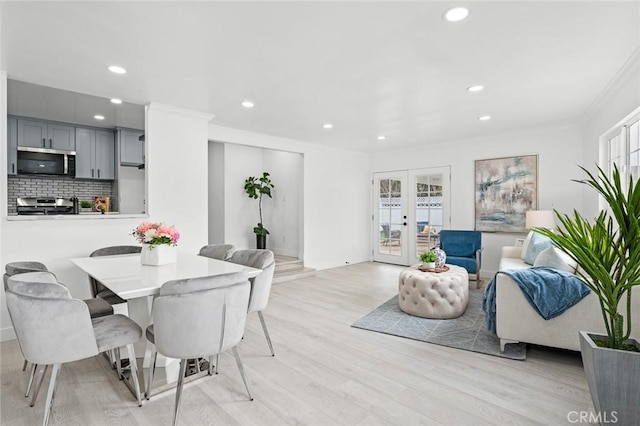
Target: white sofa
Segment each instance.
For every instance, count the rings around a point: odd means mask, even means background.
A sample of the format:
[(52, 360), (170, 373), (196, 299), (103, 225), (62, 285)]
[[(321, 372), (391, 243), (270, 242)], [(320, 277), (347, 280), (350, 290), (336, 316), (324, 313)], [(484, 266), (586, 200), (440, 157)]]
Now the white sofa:
[[(580, 347), (578, 334), (579, 330), (606, 334), (600, 306), (598, 299), (592, 292), (575, 305), (567, 310), (563, 314), (549, 320), (542, 318), (531, 306), (524, 296), (519, 286), (508, 276), (504, 274), (498, 274), (496, 280), (496, 329), (497, 335), (500, 339), (501, 350), (504, 350), (505, 344), (521, 342), (579, 351)], [(521, 259), (522, 247), (503, 247), (499, 266), (499, 270), (531, 268)], [(640, 334), (640, 288), (635, 290), (632, 302), (632, 337), (638, 338)], [(621, 303), (626, 303), (626, 296)]]

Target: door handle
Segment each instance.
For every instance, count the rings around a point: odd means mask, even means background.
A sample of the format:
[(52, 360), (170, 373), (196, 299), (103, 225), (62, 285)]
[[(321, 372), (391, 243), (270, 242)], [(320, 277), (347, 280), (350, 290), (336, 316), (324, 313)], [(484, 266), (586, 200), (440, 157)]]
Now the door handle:
[(403, 226), (407, 226), (407, 222), (403, 222)]
[(50, 144), (50, 148), (52, 148), (52, 139), (49, 139)]
[(42, 144), (43, 148), (46, 148), (46, 138), (43, 138), (42, 140)]
[(91, 177), (94, 177), (94, 169), (91, 169)]
[(100, 178), (100, 169), (97, 169), (97, 177)]
[(15, 163), (12, 163), (12, 174), (15, 174)]

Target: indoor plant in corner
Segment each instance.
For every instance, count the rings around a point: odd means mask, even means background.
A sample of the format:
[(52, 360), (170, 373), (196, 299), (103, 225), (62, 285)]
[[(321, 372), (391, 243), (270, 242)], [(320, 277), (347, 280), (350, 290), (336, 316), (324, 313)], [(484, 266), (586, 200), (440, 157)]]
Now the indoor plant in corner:
[(132, 233), (141, 244), (142, 242), (141, 261), (143, 265), (159, 266), (177, 262), (177, 257), (176, 245), (180, 237), (179, 232), (172, 226), (167, 225), (163, 223), (156, 223), (144, 222), (134, 229)]
[(274, 186), (270, 179), (270, 174), (264, 171), (261, 177), (249, 177), (245, 180), (244, 189), (249, 198), (258, 199), (259, 203), (259, 221), (252, 231), (256, 234), (256, 247), (259, 249), (266, 249), (266, 237), (270, 232), (263, 226), (262, 213), (262, 197), (265, 195), (272, 199), (271, 190)]
[(640, 284), (640, 180), (635, 181), (631, 178), (627, 190), (623, 186), (618, 168), (614, 167), (611, 179), (600, 167), (596, 177), (581, 166), (588, 179), (576, 181), (595, 189), (608, 205), (608, 210), (602, 210), (593, 223), (586, 220), (575, 210), (572, 217), (555, 212), (562, 226), (555, 232), (537, 227), (535, 231), (547, 236), (562, 250), (578, 263), (577, 275), (598, 298), (607, 332), (607, 336), (591, 333), (587, 330), (580, 332), (580, 342), (584, 368), (596, 413), (601, 422), (614, 421), (623, 424), (636, 424), (640, 402), (640, 394), (637, 390), (637, 385), (640, 381), (640, 345), (635, 339), (631, 339), (632, 306), (637, 307), (637, 298), (632, 298), (632, 288)]

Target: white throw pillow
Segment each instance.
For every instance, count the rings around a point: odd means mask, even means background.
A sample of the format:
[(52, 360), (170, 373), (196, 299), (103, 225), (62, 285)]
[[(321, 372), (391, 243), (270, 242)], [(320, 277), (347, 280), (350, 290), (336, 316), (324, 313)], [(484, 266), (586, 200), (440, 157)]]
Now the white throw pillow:
[(575, 269), (577, 265), (569, 256), (553, 246), (545, 249), (537, 256), (533, 265), (535, 267), (539, 266), (555, 268), (570, 273), (575, 273)]
[(533, 233), (533, 231), (530, 231), (524, 241), (523, 246), (522, 244), (521, 260), (524, 260), (525, 258), (525, 253), (526, 253), (530, 243)]

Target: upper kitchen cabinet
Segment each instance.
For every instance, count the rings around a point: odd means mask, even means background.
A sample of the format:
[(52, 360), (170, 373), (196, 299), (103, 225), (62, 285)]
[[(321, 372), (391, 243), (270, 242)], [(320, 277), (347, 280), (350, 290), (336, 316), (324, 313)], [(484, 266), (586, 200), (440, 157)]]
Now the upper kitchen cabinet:
[(8, 117), (7, 136), (8, 151), (7, 152), (7, 170), (9, 175), (13, 175), (17, 174), (17, 119), (13, 117)]
[(75, 128), (76, 148), (76, 178), (83, 178), (107, 180), (113, 180), (115, 177), (115, 140), (113, 131), (107, 131), (83, 128)]
[(75, 127), (63, 124), (37, 120), (23, 119), (18, 119), (17, 123), (18, 127), (18, 146), (61, 150), (68, 151), (75, 151)]
[(123, 166), (139, 166), (144, 164), (144, 141), (142, 137), (145, 133), (143, 131), (139, 131), (127, 129), (118, 129), (117, 133), (120, 146), (120, 164)]

